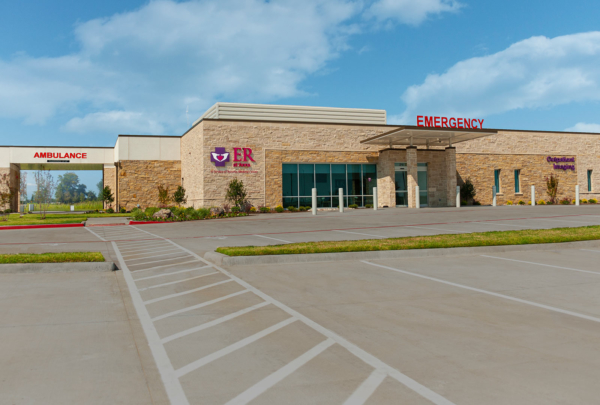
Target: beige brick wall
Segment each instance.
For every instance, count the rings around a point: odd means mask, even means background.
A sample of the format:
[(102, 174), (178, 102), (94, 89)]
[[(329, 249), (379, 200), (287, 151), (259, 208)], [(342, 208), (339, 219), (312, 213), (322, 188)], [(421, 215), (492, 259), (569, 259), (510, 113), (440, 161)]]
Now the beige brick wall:
[[(577, 178), (576, 183), (580, 185), (581, 198), (600, 198), (600, 134), (558, 133), (544, 132), (500, 131), (498, 134), (468, 142), (456, 144), (458, 154), (470, 153), (518, 155), (537, 155), (562, 157), (563, 156), (576, 156), (576, 166)], [(592, 193), (587, 193), (587, 170), (593, 170), (593, 176)], [(550, 169), (545, 175), (554, 172), (560, 175), (563, 171)], [(542, 167), (547, 168), (546, 161)]]
[[(536, 201), (549, 199), (546, 193), (546, 178), (552, 173), (558, 175), (559, 179), (558, 197), (575, 199), (575, 187), (577, 180), (577, 172), (558, 170), (553, 169), (553, 164), (546, 161), (547, 155), (539, 155), (523, 154), (517, 155), (462, 153), (457, 155), (457, 164), (458, 182), (461, 186), (467, 178), (471, 178), (477, 193), (475, 199), (485, 205), (492, 204), (492, 188), (494, 184), (494, 170), (500, 169), (500, 192), (497, 196), (497, 204), (504, 205), (508, 201), (517, 202), (522, 199), (527, 204), (531, 199), (531, 185), (535, 185)], [(520, 169), (520, 194), (515, 194), (514, 170)], [(574, 155), (560, 155), (568, 158)], [(578, 166), (577, 158), (574, 166)], [(582, 194), (579, 198), (586, 198)]]
[(3, 210), (10, 209), (14, 211), (18, 211), (19, 195), (19, 182), (18, 178), (20, 171), (18, 166), (14, 164), (11, 164), (10, 167), (4, 168), (0, 168), (0, 175), (7, 175), (8, 185), (4, 179), (0, 185), (0, 191), (5, 192), (9, 192), (10, 188), (12, 188), (14, 193), (10, 203), (4, 205), (0, 205), (0, 209)]
[[(104, 167), (103, 172), (103, 181), (104, 187), (109, 186), (112, 192), (115, 199), (111, 207), (114, 209), (118, 206), (118, 195), (116, 179), (116, 174), (117, 170), (116, 167)], [(110, 207), (110, 204), (106, 203), (105, 202), (104, 207), (106, 209)]]
[(119, 162), (118, 171), (118, 191), (119, 189), (118, 201), (119, 207), (125, 207), (128, 211), (134, 208), (139, 204), (143, 210), (150, 206), (159, 206), (158, 193), (158, 185), (162, 185), (168, 187), (170, 196), (176, 190), (177, 186), (181, 185), (181, 161), (168, 161), (152, 160), (148, 161), (130, 160)]
[[(216, 120), (205, 120), (182, 138), (182, 174), (189, 195), (194, 197), (188, 200), (188, 205), (203, 206), (219, 206), (224, 204), (227, 185), (234, 177), (242, 180), (246, 186), (249, 198), (255, 206), (265, 204), (267, 152), (271, 150), (291, 150), (318, 153), (326, 152), (330, 153), (364, 151), (377, 151), (380, 147), (360, 145), (361, 140), (386, 132), (394, 128), (387, 126), (368, 126), (333, 124), (317, 124), (270, 122), (251, 122)], [(233, 166), (233, 147), (252, 148), (254, 161), (250, 167), (238, 168)], [(225, 147), (230, 154), (230, 161), (224, 169), (215, 167), (210, 161), (210, 154), (216, 147)], [(269, 204), (273, 202), (269, 196)]]

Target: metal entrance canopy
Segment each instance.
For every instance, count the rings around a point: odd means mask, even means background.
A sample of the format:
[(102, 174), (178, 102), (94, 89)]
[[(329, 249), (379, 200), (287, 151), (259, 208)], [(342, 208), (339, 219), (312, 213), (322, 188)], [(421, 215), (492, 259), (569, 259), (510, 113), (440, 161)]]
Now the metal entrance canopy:
[(431, 127), (409, 126), (401, 126), (393, 130), (361, 141), (362, 144), (391, 146), (396, 145), (416, 146), (420, 145), (433, 146), (452, 146), (453, 143), (463, 142), (496, 134), (498, 130), (479, 129), (437, 128)]

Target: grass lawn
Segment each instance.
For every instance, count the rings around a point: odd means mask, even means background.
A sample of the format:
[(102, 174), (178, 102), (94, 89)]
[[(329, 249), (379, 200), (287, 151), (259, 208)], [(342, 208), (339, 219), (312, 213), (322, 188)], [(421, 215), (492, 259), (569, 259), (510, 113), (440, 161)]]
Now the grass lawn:
[(215, 251), (230, 256), (245, 256), (322, 253), (420, 249), (466, 247), (534, 244), (568, 242), (600, 239), (600, 226), (586, 226), (586, 227), (509, 231), (484, 232), (465, 234), (447, 234), (441, 235), (347, 241), (332, 241), (297, 243), (281, 245), (266, 246), (220, 247)]
[[(97, 210), (95, 209), (101, 210), (103, 209), (103, 205), (102, 201), (87, 201), (83, 202), (71, 204), (49, 204), (47, 211), (61, 211), (70, 212), (70, 206), (73, 205), (75, 206), (75, 210), (85, 211), (88, 210)], [(26, 203), (25, 205), (26, 213), (29, 209), (30, 203)], [(34, 203), (34, 210), (39, 210), (39, 205)]]
[(29, 225), (56, 224), (63, 224), (80, 223), (88, 218), (105, 217), (126, 217), (132, 214), (100, 214), (96, 213), (90, 214), (47, 214), (45, 219), (41, 219), (40, 214), (25, 214), (21, 219), (20, 214), (10, 214), (8, 221), (0, 221), (0, 226)]
[(69, 252), (65, 253), (54, 253), (32, 254), (0, 254), (0, 264), (17, 263), (53, 263), (76, 262), (104, 262), (105, 260), (103, 256), (100, 252)]

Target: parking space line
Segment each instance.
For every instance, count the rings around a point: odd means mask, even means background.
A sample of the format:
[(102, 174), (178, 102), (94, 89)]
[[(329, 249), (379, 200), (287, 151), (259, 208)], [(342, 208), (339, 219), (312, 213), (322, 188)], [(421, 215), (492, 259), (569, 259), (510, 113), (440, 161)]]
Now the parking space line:
[[(145, 255), (151, 253), (155, 253), (173, 251), (177, 251), (179, 250), (173, 247), (170, 247), (166, 249), (152, 249), (152, 252), (132, 253), (123, 256), (126, 257), (142, 255)], [(137, 249), (136, 251), (132, 251), (134, 252), (138, 252)], [(125, 259), (128, 260), (132, 260), (130, 259)], [(147, 257), (151, 257), (153, 256), (149, 256)]]
[(103, 241), (108, 241), (93, 231), (88, 227), (84, 227), (84, 229), (85, 229)]
[(142, 260), (156, 257), (160, 257), (169, 255), (180, 254), (181, 252), (177, 250), (173, 250), (173, 253), (165, 253), (157, 255), (151, 256), (147, 256), (139, 258), (130, 259), (126, 259), (127, 261), (131, 261)]
[(137, 314), (146, 336), (151, 351), (155, 360), (156, 365), (164, 385), (169, 401), (173, 404), (189, 405), (189, 402), (184, 392), (180, 382), (175, 374), (174, 369), (164, 347), (160, 342), (160, 337), (151, 320), (147, 309), (143, 303), (140, 294), (136, 291), (136, 287), (131, 274), (121, 255), (115, 242), (111, 242), (123, 273), (124, 277), (131, 293), (131, 297)]
[(219, 298), (218, 298), (188, 307), (173, 311), (153, 318), (152, 319), (153, 322), (172, 316), (176, 315), (197, 309), (217, 303), (239, 295), (244, 294), (250, 292), (249, 290), (242, 290)]
[(132, 241), (123, 241), (119, 242), (122, 246), (123, 248), (127, 249), (136, 246), (153, 244), (158, 243), (163, 243), (164, 240), (158, 239), (147, 239), (149, 240), (136, 241), (138, 240)]
[(335, 343), (332, 339), (328, 338), (326, 340), (320, 343), (265, 378), (256, 384), (226, 403), (226, 405), (243, 405), (247, 404), (278, 383), (296, 371), (311, 360), (323, 352)]
[(217, 325), (258, 309), (271, 304), (269, 302), (263, 301), (263, 302), (241, 310), (202, 324), (200, 325), (183, 331), (161, 339), (161, 343), (165, 344), (171, 341), (188, 335)]
[(331, 230), (334, 232), (339, 232), (351, 234), (355, 234), (369, 236), (380, 238), (387, 238), (389, 237), (378, 235), (369, 234), (363, 233), (354, 232), (339, 230)]
[(242, 348), (298, 320), (294, 317), (289, 318), (241, 340), (224, 348), (210, 354), (187, 365), (175, 370), (175, 375), (179, 378), (212, 362), (233, 352)]
[(563, 314), (600, 323), (600, 318), (595, 317), (575, 312), (530, 301), (506, 295), (493, 292), (464, 285), (420, 274), (398, 269), (391, 267), (378, 264), (367, 261), (360, 261), (363, 263), (373, 266), (382, 268), (393, 271), (444, 284), (488, 295), (513, 301), (544, 309)]
[(214, 272), (193, 277), (175, 281), (154, 285), (140, 289), (137, 290), (139, 291), (143, 291), (151, 289), (158, 288), (183, 282), (192, 280), (216, 274), (221, 274), (221, 273), (217, 271), (218, 272)]
[(146, 248), (138, 248), (122, 249), (121, 252), (123, 253), (127, 253), (128, 255), (135, 254), (137, 253), (131, 253), (134, 252), (153, 251), (165, 247), (173, 247), (170, 245), (154, 245), (154, 246)]
[(378, 370), (374, 370), (365, 381), (364, 380), (361, 384), (353, 393), (344, 403), (343, 405), (363, 405), (370, 397), (384, 380), (386, 378), (386, 374)]
[(584, 270), (572, 268), (558, 266), (546, 264), (535, 262), (526, 261), (514, 259), (500, 257), (485, 255), (481, 255), (479, 256), (485, 257), (503, 260), (517, 262), (521, 263), (530, 264), (555, 268), (585, 273), (600, 275), (600, 272), (597, 272)]
[(262, 235), (260, 235), (256, 234), (252, 236), (255, 236), (270, 239), (286, 243), (294, 243), (292, 242), (280, 239), (269, 237)]
[[(436, 405), (453, 405), (455, 404), (427, 387), (421, 384), (359, 347), (337, 334), (275, 299), (219, 266), (213, 264), (213, 266), (227, 276), (231, 278), (244, 288), (281, 309), (285, 312), (298, 319), (308, 326), (325, 336), (330, 338), (367, 364), (385, 373), (389, 376)], [(189, 253), (201, 261), (207, 264), (212, 264), (192, 251), (166, 238), (162, 239), (176, 246)], [(140, 229), (142, 231), (152, 236), (161, 238), (159, 236)], [(158, 317), (153, 319), (162, 318)]]
[(156, 278), (164, 277), (169, 275), (182, 273), (189, 272), (201, 269), (213, 267), (211, 266), (201, 266), (203, 267), (198, 267), (190, 269), (181, 270), (173, 272), (163, 273), (162, 274), (145, 277), (134, 279), (135, 282), (139, 281)]
[(219, 285), (233, 281), (233, 280), (229, 279), (225, 280), (219, 282), (208, 285), (178, 293), (168, 295), (149, 300), (144, 302), (146, 305), (177, 297), (189, 294), (210, 288)]
[(137, 266), (154, 263), (162, 262), (167, 261), (180, 259), (185, 258), (190, 256), (191, 255), (187, 254), (182, 256), (172, 258), (157, 260), (150, 261), (146, 262), (131, 264), (129, 265), (132, 266)]
[(153, 267), (144, 269), (140, 269), (131, 271), (132, 273), (136, 273), (141, 272), (152, 270), (165, 267), (173, 266), (177, 266), (185, 264), (194, 263), (198, 262), (196, 261), (198, 260), (190, 260), (190, 261), (179, 263), (173, 264), (169, 264), (158, 266)]

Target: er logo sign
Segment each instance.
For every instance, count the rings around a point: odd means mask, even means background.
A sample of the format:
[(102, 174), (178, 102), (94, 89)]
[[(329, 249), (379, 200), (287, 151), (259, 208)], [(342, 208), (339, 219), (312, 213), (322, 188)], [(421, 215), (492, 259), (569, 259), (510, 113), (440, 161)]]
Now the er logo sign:
[(211, 152), (211, 162), (214, 162), (215, 166), (218, 167), (224, 167), (226, 162), (229, 162), (229, 153), (222, 147), (216, 147), (214, 152)]

